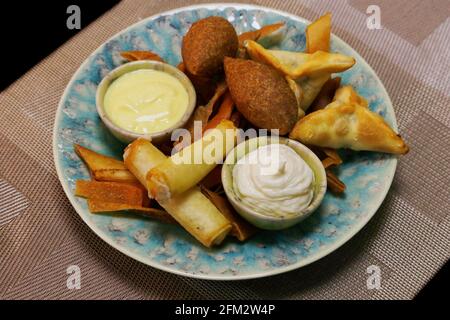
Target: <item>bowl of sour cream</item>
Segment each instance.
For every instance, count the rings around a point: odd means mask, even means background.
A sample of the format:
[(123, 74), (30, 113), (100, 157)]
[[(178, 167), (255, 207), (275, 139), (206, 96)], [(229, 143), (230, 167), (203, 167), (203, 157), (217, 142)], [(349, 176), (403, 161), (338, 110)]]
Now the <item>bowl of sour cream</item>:
[(196, 103), (196, 95), (194, 87), (188, 77), (178, 69), (168, 64), (157, 61), (136, 61), (124, 64), (113, 70), (104, 77), (97, 88), (96, 99), (96, 105), (99, 116), (111, 133), (122, 142), (128, 143), (138, 138), (145, 138), (157, 144), (169, 138), (174, 129), (183, 127), (192, 114)]
[(309, 148), (294, 140), (276, 136), (262, 136), (247, 140), (237, 145), (228, 155), (222, 168), (222, 181), (225, 192), (230, 202), (237, 212), (248, 221), (261, 229), (278, 230), (290, 227), (302, 221), (318, 208), (326, 192), (327, 184), (325, 170), (320, 160)]

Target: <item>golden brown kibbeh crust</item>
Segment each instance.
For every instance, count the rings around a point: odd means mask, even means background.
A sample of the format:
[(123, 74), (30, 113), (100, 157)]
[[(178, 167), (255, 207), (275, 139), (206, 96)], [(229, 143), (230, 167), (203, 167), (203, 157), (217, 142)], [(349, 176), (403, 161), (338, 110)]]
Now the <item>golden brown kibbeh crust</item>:
[(187, 69), (191, 74), (199, 76), (212, 76), (219, 73), (223, 70), (223, 61), (225, 56), (235, 57), (238, 47), (238, 37), (234, 28), (226, 19), (213, 16), (198, 21), (193, 24), (183, 39), (182, 46), (182, 57)]
[(298, 111), (296, 99), (286, 80), (273, 67), (249, 60), (228, 58), (225, 58), (224, 64), (227, 83), (231, 94), (237, 108), (247, 120), (257, 127), (268, 129), (279, 129), (279, 135), (287, 134), (293, 127), (297, 121)]

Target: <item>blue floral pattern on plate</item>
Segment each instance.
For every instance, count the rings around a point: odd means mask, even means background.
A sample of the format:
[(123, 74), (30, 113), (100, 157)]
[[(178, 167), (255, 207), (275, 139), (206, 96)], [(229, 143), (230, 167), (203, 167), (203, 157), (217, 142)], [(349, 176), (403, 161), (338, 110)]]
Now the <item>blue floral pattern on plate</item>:
[[(95, 96), (97, 85), (108, 72), (123, 63), (120, 52), (127, 50), (153, 50), (173, 66), (179, 63), (182, 38), (192, 23), (207, 16), (216, 15), (227, 18), (235, 27), (238, 33), (280, 21), (287, 22), (287, 35), (278, 47), (285, 50), (300, 51), (305, 49), (305, 29), (307, 21), (292, 15), (266, 8), (244, 5), (207, 5), (202, 6), (182, 8), (143, 20), (113, 37), (92, 54), (76, 73), (69, 84), (61, 100), (57, 114), (54, 131), (54, 152), (56, 168), (66, 194), (78, 213), (91, 229), (105, 241), (122, 252), (144, 263), (169, 272), (198, 278), (231, 280), (261, 277), (288, 271), (308, 264), (328, 254), (343, 244), (364, 226), (375, 213), (387, 193), (392, 181), (397, 161), (394, 156), (378, 153), (343, 151), (344, 163), (337, 173), (347, 186), (345, 195), (340, 197), (327, 193), (321, 207), (306, 221), (287, 230), (275, 232), (263, 231), (245, 243), (240, 243), (233, 239), (227, 239), (221, 247), (206, 249), (180, 227), (123, 214), (109, 215), (95, 215), (90, 213), (85, 200), (74, 196), (74, 184), (77, 179), (89, 179), (89, 171), (74, 152), (73, 143), (78, 143), (103, 154), (121, 158), (124, 147), (106, 129), (96, 113)], [(358, 63), (349, 70), (341, 74), (343, 83), (352, 85), (369, 101), (371, 110), (380, 114), (396, 129), (395, 116), (389, 97), (375, 73), (359, 55), (339, 38), (332, 36), (332, 51), (339, 52), (355, 57)]]

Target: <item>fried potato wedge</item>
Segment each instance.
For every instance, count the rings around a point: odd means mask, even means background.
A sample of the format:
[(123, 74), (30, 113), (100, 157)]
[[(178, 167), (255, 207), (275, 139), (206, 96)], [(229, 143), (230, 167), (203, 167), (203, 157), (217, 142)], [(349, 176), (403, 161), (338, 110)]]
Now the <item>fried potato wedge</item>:
[(94, 179), (101, 181), (131, 182), (136, 182), (137, 180), (126, 168), (123, 162), (119, 160), (98, 153), (81, 146), (77, 144), (74, 144), (74, 150), (86, 164), (93, 175)]
[(95, 181), (77, 180), (76, 182), (75, 195), (81, 197), (101, 201), (126, 204), (140, 206), (148, 205), (149, 201), (144, 188), (137, 185), (138, 184), (133, 184), (118, 182), (103, 182)]
[(91, 213), (117, 212), (125, 211), (129, 211), (154, 219), (167, 223), (174, 224), (178, 224), (166, 211), (154, 208), (143, 207), (138, 205), (134, 205), (121, 203), (117, 203), (98, 200), (88, 199), (88, 206)]

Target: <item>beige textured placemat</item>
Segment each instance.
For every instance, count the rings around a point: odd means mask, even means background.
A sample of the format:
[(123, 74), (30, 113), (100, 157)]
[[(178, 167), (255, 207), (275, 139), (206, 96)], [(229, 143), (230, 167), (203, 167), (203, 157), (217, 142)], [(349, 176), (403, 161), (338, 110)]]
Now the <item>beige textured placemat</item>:
[[(183, 278), (148, 267), (129, 258), (111, 248), (90, 231), (71, 207), (57, 179), (52, 156), (52, 130), (57, 104), (68, 81), (84, 59), (110, 36), (140, 19), (165, 10), (200, 2), (196, 1), (176, 1), (124, 0), (48, 57), (0, 95), (1, 116), (0, 122), (0, 298), (148, 299), (203, 298), (256, 298), (305, 299), (412, 298), (446, 261), (450, 255), (450, 96), (450, 39), (449, 0), (426, 1), (388, 0), (310, 1), (250, 1), (257, 4), (284, 10), (312, 20), (327, 11), (333, 12), (333, 31), (357, 50), (373, 67), (384, 83), (393, 101), (401, 132), (410, 145), (412, 152), (401, 158), (392, 189), (377, 214), (363, 230), (343, 247), (327, 257), (305, 268), (272, 278), (237, 282), (213, 282)], [(382, 30), (369, 30), (366, 26), (366, 9), (373, 3), (381, 8)], [(67, 267), (71, 265), (78, 265), (82, 271), (81, 290), (67, 290)], [(377, 265), (381, 271), (381, 289), (372, 291), (367, 288), (367, 267)]]

